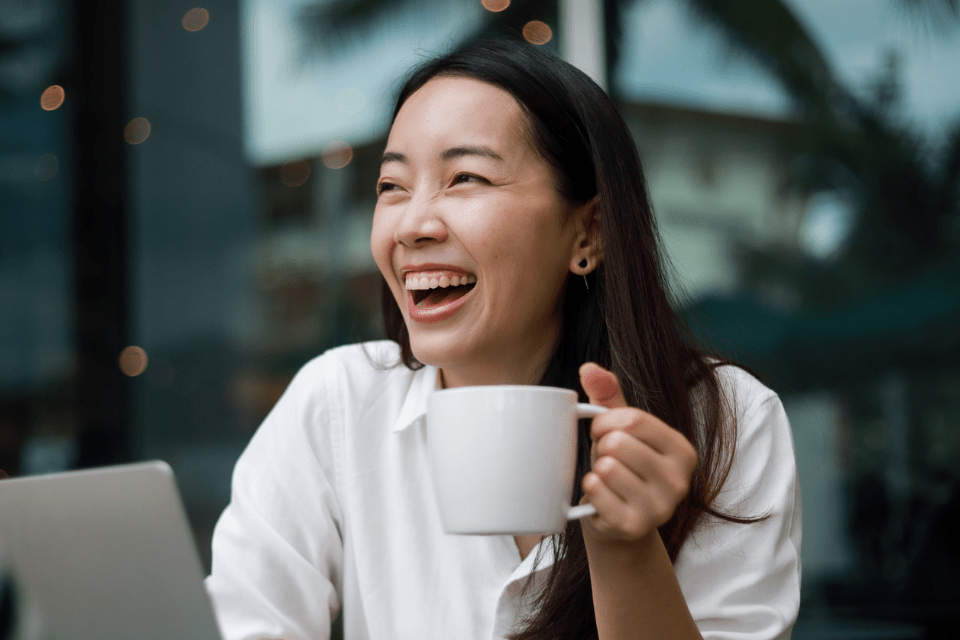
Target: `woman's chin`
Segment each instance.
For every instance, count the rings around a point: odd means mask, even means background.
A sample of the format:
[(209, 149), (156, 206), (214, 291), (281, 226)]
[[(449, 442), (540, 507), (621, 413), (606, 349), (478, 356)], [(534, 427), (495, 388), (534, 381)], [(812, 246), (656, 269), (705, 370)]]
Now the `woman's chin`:
[(491, 347), (482, 348), (478, 345), (470, 343), (466, 336), (458, 332), (447, 335), (441, 335), (434, 333), (424, 336), (410, 331), (410, 343), (412, 352), (418, 361), (426, 365), (433, 366), (450, 372), (459, 371), (467, 372), (485, 368), (490, 359)]
[(447, 368), (456, 367), (457, 364), (470, 359), (468, 351), (454, 341), (437, 340), (434, 336), (429, 340), (418, 340), (411, 333), (410, 342), (412, 352), (416, 359), (423, 364), (440, 368)]

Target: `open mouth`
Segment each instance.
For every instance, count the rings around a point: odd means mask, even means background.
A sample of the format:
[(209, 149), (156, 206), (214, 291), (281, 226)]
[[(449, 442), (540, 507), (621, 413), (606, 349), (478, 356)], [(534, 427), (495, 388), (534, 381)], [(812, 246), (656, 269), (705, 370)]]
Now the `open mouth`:
[(416, 290), (412, 292), (414, 301), (417, 307), (422, 308), (429, 308), (446, 304), (466, 295), (469, 291), (475, 287), (475, 283), (472, 283), (464, 285), (452, 286), (445, 288), (440, 288), (429, 290)]
[(476, 286), (476, 276), (433, 277), (421, 276), (422, 277), (408, 276), (406, 280), (406, 288), (410, 291), (414, 303), (418, 308), (427, 309), (442, 306), (453, 302), (465, 295)]

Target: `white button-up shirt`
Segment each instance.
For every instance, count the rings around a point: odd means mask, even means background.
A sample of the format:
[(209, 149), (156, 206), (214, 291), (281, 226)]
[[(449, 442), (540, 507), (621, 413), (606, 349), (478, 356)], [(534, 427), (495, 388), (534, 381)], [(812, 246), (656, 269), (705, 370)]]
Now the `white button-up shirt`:
[[(532, 578), (537, 586), (553, 560), (549, 539), (522, 560), (512, 536), (447, 535), (442, 530), (429, 466), (424, 419), (429, 394), (437, 388), (437, 370), (431, 366), (416, 371), (388, 366), (398, 360), (396, 344), (385, 341), (337, 348), (311, 361), (300, 371), (252, 439), (235, 467), (231, 501), (218, 522), (213, 539), (213, 566), (206, 582), (225, 640), (299, 640), (329, 638), (331, 622), (342, 606), (346, 639), (503, 639), (526, 609), (520, 595), (539, 551), (540, 559)], [(737, 456), (719, 501), (722, 508), (743, 516), (770, 515), (763, 523), (744, 525), (708, 521), (686, 542), (674, 567), (689, 607), (704, 638), (732, 640), (788, 638), (799, 607), (800, 504), (792, 439), (785, 413), (776, 395), (740, 369), (723, 367), (724, 388), (734, 397), (739, 428)]]

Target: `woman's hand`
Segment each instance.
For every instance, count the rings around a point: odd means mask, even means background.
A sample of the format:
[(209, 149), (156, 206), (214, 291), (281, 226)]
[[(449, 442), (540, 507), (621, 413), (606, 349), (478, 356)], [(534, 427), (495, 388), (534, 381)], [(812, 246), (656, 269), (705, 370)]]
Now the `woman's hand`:
[(639, 409), (628, 407), (615, 375), (592, 362), (580, 367), (581, 383), (591, 403), (611, 409), (593, 418), (591, 429), (592, 447), (591, 452), (592, 470), (585, 475), (582, 484), (586, 500), (595, 506), (598, 514), (582, 519), (585, 531), (602, 540), (638, 540), (647, 536), (671, 518), (680, 502), (686, 497), (697, 460), (695, 449), (685, 437), (654, 416)]

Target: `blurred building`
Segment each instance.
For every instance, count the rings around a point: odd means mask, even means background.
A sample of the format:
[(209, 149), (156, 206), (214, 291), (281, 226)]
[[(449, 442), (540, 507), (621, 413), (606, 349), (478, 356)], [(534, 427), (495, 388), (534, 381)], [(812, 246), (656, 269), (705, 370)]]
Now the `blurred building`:
[(796, 249), (808, 195), (796, 189), (791, 179), (791, 166), (797, 154), (798, 125), (788, 121), (690, 109), (661, 104), (625, 104), (620, 108), (637, 141), (665, 248), (675, 270), (676, 282), (692, 301), (708, 295), (732, 295), (742, 284), (738, 249), (744, 245)]

